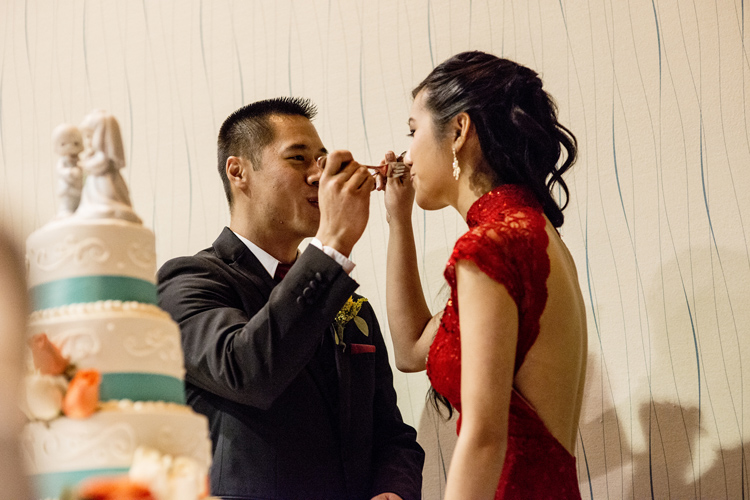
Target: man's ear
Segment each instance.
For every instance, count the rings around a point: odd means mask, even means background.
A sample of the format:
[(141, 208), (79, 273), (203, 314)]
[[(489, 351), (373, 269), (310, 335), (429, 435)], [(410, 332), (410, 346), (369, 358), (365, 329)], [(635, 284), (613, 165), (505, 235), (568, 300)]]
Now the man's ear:
[(241, 157), (233, 156), (228, 156), (225, 167), (225, 171), (230, 184), (232, 186), (236, 189), (243, 191), (249, 186), (249, 172), (252, 168), (248, 160)]

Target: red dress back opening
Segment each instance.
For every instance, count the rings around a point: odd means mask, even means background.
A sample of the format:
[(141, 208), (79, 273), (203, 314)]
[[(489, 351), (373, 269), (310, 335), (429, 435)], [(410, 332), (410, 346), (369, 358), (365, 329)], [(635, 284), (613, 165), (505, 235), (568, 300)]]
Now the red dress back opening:
[[(541, 316), (547, 301), (546, 281), (550, 273), (550, 262), (547, 250), (549, 239), (545, 229), (546, 222), (542, 208), (530, 191), (518, 185), (503, 185), (484, 195), (472, 205), (467, 214), (468, 231), (456, 243), (445, 270), (444, 275), (451, 289), (451, 294), (444, 311), (438, 331), (429, 351), (427, 373), (435, 390), (447, 398), (457, 411), (461, 412), (460, 378), (461, 370), (461, 353), (455, 265), (460, 260), (471, 260), (483, 272), (506, 288), (517, 306), (519, 325), (514, 370), (516, 374), (539, 333)], [(508, 425), (508, 441), (505, 460), (495, 499), (580, 499), (575, 459), (549, 431), (529, 403), (514, 388), (511, 394)], [(460, 415), (456, 431), (460, 433)]]

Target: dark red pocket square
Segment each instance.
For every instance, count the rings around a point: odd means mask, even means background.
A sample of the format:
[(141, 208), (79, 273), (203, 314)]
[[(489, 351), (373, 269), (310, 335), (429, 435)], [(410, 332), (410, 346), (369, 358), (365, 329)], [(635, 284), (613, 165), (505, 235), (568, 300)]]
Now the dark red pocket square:
[(376, 348), (374, 345), (364, 344), (355, 344), (350, 344), (351, 354), (374, 353), (376, 352)]

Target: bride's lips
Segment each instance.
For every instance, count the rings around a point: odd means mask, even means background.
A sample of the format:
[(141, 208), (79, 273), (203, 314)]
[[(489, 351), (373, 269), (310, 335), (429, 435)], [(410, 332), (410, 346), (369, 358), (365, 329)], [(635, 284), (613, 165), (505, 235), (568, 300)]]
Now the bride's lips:
[(313, 198), (308, 198), (307, 201), (312, 205), (317, 208), (319, 208), (319, 204), (317, 196)]

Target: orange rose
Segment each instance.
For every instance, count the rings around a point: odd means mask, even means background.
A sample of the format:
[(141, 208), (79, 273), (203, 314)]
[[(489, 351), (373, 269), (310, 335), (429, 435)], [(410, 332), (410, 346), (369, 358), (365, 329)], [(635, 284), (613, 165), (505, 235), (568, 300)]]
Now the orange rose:
[(203, 482), (203, 488), (201, 492), (199, 492), (199, 498), (204, 498), (208, 496), (210, 492), (210, 478), (208, 474), (207, 474), (203, 477), (205, 478)]
[(49, 340), (45, 333), (40, 333), (33, 336), (29, 339), (28, 343), (32, 351), (34, 365), (42, 374), (49, 375), (59, 375), (64, 373), (70, 361), (64, 357), (57, 346)]
[(97, 370), (91, 369), (79, 370), (71, 381), (69, 385), (63, 401), (63, 412), (67, 417), (80, 419), (89, 417), (95, 411), (99, 401), (99, 388), (101, 381), (101, 375)]
[(115, 477), (117, 478), (94, 478), (85, 482), (78, 493), (78, 497), (82, 500), (155, 500), (148, 488), (141, 484), (132, 482), (126, 478)]

